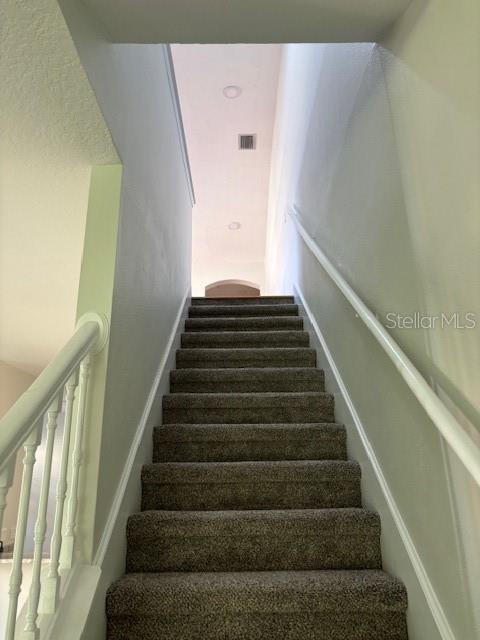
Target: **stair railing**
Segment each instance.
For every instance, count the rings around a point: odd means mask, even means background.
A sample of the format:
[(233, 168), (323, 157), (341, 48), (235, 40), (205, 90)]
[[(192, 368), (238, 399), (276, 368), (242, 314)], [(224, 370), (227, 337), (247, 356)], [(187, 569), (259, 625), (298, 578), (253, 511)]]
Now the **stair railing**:
[(288, 212), (294, 223), (297, 231), (307, 246), (329, 276), (340, 290), (393, 363), (410, 389), (447, 443), (457, 455), (463, 465), (471, 475), (478, 485), (480, 485), (480, 449), (476, 442), (470, 437), (460, 423), (448, 409), (405, 353), (380, 322), (375, 315), (364, 303), (320, 248), (301, 223), (297, 210), (293, 206)]
[[(13, 549), (12, 568), (9, 585), (5, 640), (14, 640), (16, 633), (19, 597), (23, 579), (22, 566), (30, 505), (33, 473), (37, 448), (43, 441), (45, 450), (34, 533), (32, 573), (22, 638), (37, 639), (40, 633), (37, 621), (40, 604), (42, 613), (54, 614), (58, 606), (61, 580), (60, 571), (71, 569), (74, 563), (74, 548), (78, 506), (78, 489), (82, 458), (82, 444), (84, 439), (89, 377), (92, 358), (106, 343), (108, 335), (107, 319), (93, 312), (82, 316), (73, 335), (52, 361), (0, 421), (0, 530), (1, 532), (8, 491), (12, 484), (18, 452), (23, 448), (24, 453), (21, 488)], [(58, 418), (63, 407), (63, 434), (55, 500), (55, 510), (47, 573), (42, 577), (43, 551), (47, 528), (47, 508), (53, 492), (51, 488), (52, 465)]]

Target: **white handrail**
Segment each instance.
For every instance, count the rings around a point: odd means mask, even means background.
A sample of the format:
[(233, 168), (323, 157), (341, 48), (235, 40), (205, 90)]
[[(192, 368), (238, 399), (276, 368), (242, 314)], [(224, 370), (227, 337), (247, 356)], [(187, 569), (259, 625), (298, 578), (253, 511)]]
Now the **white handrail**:
[[(9, 586), (9, 601), (6, 622), (5, 640), (13, 640), (16, 635), (18, 602), (23, 579), (22, 564), (29, 511), (36, 450), (40, 446), (46, 417), (46, 439), (39, 501), (34, 532), (33, 566), (25, 624), (22, 636), (26, 640), (38, 640), (40, 632), (38, 622), (39, 604), (42, 597), (44, 612), (53, 614), (57, 608), (61, 577), (59, 570), (61, 549), (66, 551), (65, 570), (72, 567), (78, 504), (77, 496), (82, 454), (82, 443), (85, 426), (89, 371), (92, 355), (99, 352), (106, 342), (108, 334), (107, 319), (93, 312), (83, 315), (72, 337), (4, 417), (0, 421), (0, 532), (9, 488), (12, 483), (18, 451), (23, 448), (25, 453), (13, 551), (12, 569)], [(61, 465), (57, 490), (54, 531), (51, 542), (52, 553), (47, 581), (41, 579), (42, 557), (47, 528), (47, 513), (49, 500), (52, 492), (51, 481), (57, 420), (65, 397), (66, 401)], [(68, 510), (63, 533), (62, 528), (65, 500), (67, 496), (67, 470), (71, 468), (71, 478), (68, 484)], [(70, 453), (70, 437), (73, 433), (75, 445)]]
[(29, 388), (18, 400), (0, 421), (0, 471), (5, 467), (13, 456), (23, 444), (37, 422), (42, 418), (57, 395), (81, 361), (100, 340), (102, 332), (102, 320), (99, 316), (99, 321), (90, 320), (82, 324), (61, 350), (40, 374)]
[(323, 252), (303, 226), (294, 207), (289, 212), (299, 234), (307, 246), (333, 281), (341, 291), (391, 360), (419, 402), (438, 430), (476, 482), (480, 486), (480, 448), (466, 432), (462, 426), (436, 394), (415, 366), (393, 338), (347, 282)]

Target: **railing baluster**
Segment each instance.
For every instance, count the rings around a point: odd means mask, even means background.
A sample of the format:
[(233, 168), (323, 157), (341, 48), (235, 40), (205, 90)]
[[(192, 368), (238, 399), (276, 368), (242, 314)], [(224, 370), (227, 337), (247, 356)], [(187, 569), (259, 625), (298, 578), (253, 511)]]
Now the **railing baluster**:
[(0, 538), (3, 526), (3, 519), (5, 510), (7, 503), (6, 497), (9, 490), (13, 482), (14, 473), (15, 473), (16, 456), (13, 456), (11, 460), (0, 473)]
[(22, 581), (22, 564), (26, 530), (28, 518), (28, 512), (32, 481), (33, 469), (35, 461), (35, 452), (41, 441), (42, 426), (42, 420), (34, 428), (32, 432), (24, 444), (25, 456), (23, 460), (23, 471), (16, 531), (13, 555), (12, 569), (9, 586), (9, 604), (7, 618), (5, 640), (14, 640), (17, 614), (18, 602)]
[[(93, 311), (82, 316), (73, 335), (28, 389), (0, 420), (0, 532), (3, 524), (8, 492), (14, 478), (17, 457), (23, 448), (22, 477), (8, 596), (8, 607), (4, 640), (13, 640), (17, 637), (34, 639), (39, 637), (43, 622), (40, 616), (40, 600), (50, 618), (49, 625), (58, 606), (62, 569), (71, 569), (74, 561), (74, 542), (77, 524), (80, 518), (78, 512), (78, 494), (86, 416), (87, 392), (91, 358), (106, 345), (108, 334), (108, 320), (103, 316)], [(44, 421), (47, 415), (45, 464), (41, 480), (40, 495), (34, 533), (33, 575), (25, 614), (25, 624), (17, 630), (18, 609), (23, 577), (23, 564), (36, 452), (41, 443)], [(46, 536), (49, 499), (53, 499), (53, 493), (50, 489), (58, 413), (65, 393), (65, 420), (58, 482), (56, 490), (55, 518), (53, 524), (50, 561), (46, 576), (42, 575), (42, 554)]]
[(45, 456), (41, 485), (37, 518), (34, 533), (34, 550), (32, 572), (32, 579), (29, 594), (25, 626), (23, 637), (27, 639), (36, 640), (39, 636), (39, 629), (36, 622), (37, 618), (41, 587), (41, 573), (43, 549), (47, 526), (47, 511), (52, 467), (53, 453), (58, 416), (61, 406), (62, 397), (60, 393), (50, 406), (47, 413)]
[(77, 382), (77, 373), (76, 371), (66, 383), (64, 430), (59, 476), (56, 495), (56, 507), (53, 531), (51, 540), (50, 563), (48, 573), (42, 584), (42, 598), (40, 608), (41, 614), (55, 613), (58, 603), (60, 585), (59, 562), (62, 541), (62, 527), (67, 486), (68, 458), (69, 460), (72, 425), (74, 395)]
[(82, 460), (82, 455), (83, 437), (86, 405), (91, 356), (87, 355), (81, 363), (79, 371), (78, 398), (72, 461), (71, 479), (68, 500), (65, 531), (63, 536), (61, 554), (61, 569), (72, 569), (73, 561), (74, 541), (77, 511), (78, 495), (77, 497), (80, 468)]

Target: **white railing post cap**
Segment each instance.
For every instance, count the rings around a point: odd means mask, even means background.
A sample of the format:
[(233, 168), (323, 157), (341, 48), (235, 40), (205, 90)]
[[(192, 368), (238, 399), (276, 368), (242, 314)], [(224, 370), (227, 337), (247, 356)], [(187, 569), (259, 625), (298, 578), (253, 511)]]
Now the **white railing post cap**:
[(77, 329), (87, 323), (91, 322), (95, 322), (98, 324), (100, 332), (97, 342), (93, 350), (94, 355), (102, 351), (106, 344), (109, 336), (109, 321), (106, 315), (94, 311), (90, 311), (82, 315), (77, 321), (76, 328)]

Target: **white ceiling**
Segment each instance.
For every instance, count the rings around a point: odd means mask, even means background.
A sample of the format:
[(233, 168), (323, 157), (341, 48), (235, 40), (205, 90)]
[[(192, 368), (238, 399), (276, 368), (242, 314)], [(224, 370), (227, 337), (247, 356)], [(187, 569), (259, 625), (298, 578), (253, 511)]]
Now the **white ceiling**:
[(79, 60), (56, 0), (37, 0), (30, 2), (3, 0), (0, 6), (1, 43), (0, 68), (2, 87), (0, 94), (0, 129), (2, 136), (0, 152), (0, 359), (36, 375), (71, 335), (74, 326), (91, 168), (92, 164), (117, 163), (118, 159), (95, 98)]
[(221, 2), (212, 0), (84, 0), (104, 24), (111, 38), (118, 42), (156, 43), (163, 42), (201, 43), (256, 42), (360, 42), (375, 41), (381, 32), (405, 10), (412, 0), (309, 0), (301, 2), (294, 0), (232, 0)]
[[(193, 215), (193, 247), (192, 288), (194, 295), (203, 295), (205, 286), (215, 281), (226, 279), (238, 279), (250, 281), (263, 286), (264, 270), (265, 237), (271, 150), (281, 49), (281, 45), (173, 45), (172, 50), (197, 203)], [(254, 133), (257, 137), (257, 149), (239, 151), (238, 146), (238, 134)], [(222, 89), (230, 85), (238, 85), (243, 92), (237, 99), (224, 98)], [(228, 230), (228, 224), (233, 221), (241, 222), (241, 228), (236, 231)]]

